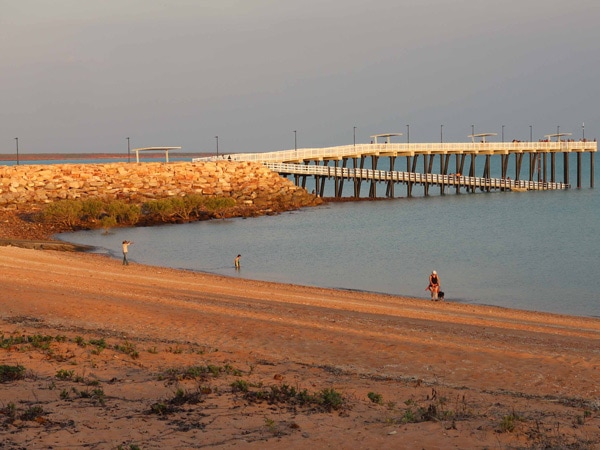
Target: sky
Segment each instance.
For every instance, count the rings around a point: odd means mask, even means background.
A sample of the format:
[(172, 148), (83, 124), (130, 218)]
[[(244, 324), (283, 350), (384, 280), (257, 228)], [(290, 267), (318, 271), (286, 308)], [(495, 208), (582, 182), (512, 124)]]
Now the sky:
[(393, 142), (467, 142), (473, 126), (476, 133), (494, 132), (508, 140), (537, 140), (557, 131), (573, 133), (574, 139), (599, 137), (600, 55), (600, 1), (592, 0), (299, 0), (0, 0), (0, 153), (15, 153), (16, 140), (22, 153), (126, 153), (128, 136), (131, 148), (151, 146), (181, 146), (187, 152), (215, 152), (218, 140), (220, 153), (276, 151), (297, 148), (323, 147), (370, 142), (370, 135), (381, 133), (405, 133)]

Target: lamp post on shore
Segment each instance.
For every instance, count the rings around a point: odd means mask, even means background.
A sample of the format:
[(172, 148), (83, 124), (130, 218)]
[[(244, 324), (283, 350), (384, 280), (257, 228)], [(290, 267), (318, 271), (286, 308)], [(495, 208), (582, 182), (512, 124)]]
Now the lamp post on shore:
[(130, 163), (130, 137), (128, 137), (126, 138), (127, 142), (127, 147), (128, 159), (128, 163)]
[(216, 142), (216, 155), (218, 159), (219, 153), (219, 149), (218, 136), (219, 135), (215, 136)]
[(15, 138), (16, 144), (16, 164), (19, 165), (19, 150), (18, 137)]
[(295, 130), (293, 131), (294, 135), (294, 148), (296, 152), (297, 150), (297, 130)]
[(443, 143), (443, 125), (444, 124), (440, 125), (440, 143)]

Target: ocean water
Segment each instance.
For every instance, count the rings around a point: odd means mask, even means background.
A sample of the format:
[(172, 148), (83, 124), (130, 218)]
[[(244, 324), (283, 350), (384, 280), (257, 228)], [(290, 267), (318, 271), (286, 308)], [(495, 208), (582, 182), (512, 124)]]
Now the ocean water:
[[(62, 240), (96, 246), (98, 251), (121, 258), (120, 243), (125, 239), (134, 241), (128, 257), (133, 262), (220, 274), (228, 276), (343, 289), (370, 291), (429, 299), (426, 289), (429, 272), (438, 270), (447, 301), (501, 306), (521, 309), (600, 317), (600, 297), (595, 283), (600, 277), (598, 258), (600, 251), (600, 199), (597, 189), (580, 189), (518, 193), (470, 193), (437, 195), (438, 188), (431, 188), (432, 196), (329, 204), (273, 216), (244, 219), (234, 219), (140, 228), (114, 229), (107, 236), (102, 230), (84, 231), (59, 235)], [(242, 255), (240, 271), (234, 269), (233, 260), (238, 253)], [(397, 186), (397, 195), (404, 195), (405, 189)], [(380, 194), (386, 193), (382, 184), (377, 187)], [(589, 187), (589, 176), (583, 180)]]
[[(75, 159), (47, 160), (39, 159), (41, 160), (21, 160), (18, 165), (41, 165), (64, 164), (104, 164), (113, 163), (128, 162), (127, 154), (123, 157), (90, 159)], [(190, 157), (170, 156), (170, 162), (190, 162)], [(140, 157), (140, 162), (164, 162), (164, 158), (154, 158)], [(13, 166), (17, 165), (15, 160), (0, 161), (0, 165)], [(129, 160), (130, 163), (136, 163), (135, 153)]]

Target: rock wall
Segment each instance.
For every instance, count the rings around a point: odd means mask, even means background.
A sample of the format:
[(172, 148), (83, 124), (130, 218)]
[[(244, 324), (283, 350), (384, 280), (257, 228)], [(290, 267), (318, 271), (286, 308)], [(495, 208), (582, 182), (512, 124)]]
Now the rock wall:
[(291, 182), (257, 163), (225, 161), (210, 162), (142, 163), (77, 164), (0, 166), (0, 207), (16, 207), (20, 204), (41, 204), (66, 199), (97, 197), (123, 199), (139, 203), (152, 199), (196, 193), (211, 196), (223, 196), (232, 197), (242, 204), (267, 205), (277, 203), (297, 207), (315, 204), (319, 200)]

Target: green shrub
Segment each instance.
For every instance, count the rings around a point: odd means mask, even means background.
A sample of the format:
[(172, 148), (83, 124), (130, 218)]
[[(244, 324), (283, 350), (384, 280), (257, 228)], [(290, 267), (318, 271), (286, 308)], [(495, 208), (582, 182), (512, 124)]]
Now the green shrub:
[(45, 335), (47, 336), (39, 335), (33, 335), (29, 337), (28, 338), (28, 342), (32, 344), (31, 345), (32, 347), (40, 349), (45, 350), (49, 349), (51, 341), (54, 340), (52, 336)]
[(117, 223), (127, 225), (132, 225), (138, 222), (141, 214), (141, 209), (138, 205), (134, 204), (130, 204), (120, 200), (114, 200), (106, 205), (106, 213), (109, 217), (113, 217)]
[(205, 199), (204, 205), (205, 209), (209, 211), (216, 211), (235, 206), (236, 203), (234, 199), (229, 197), (209, 197)]
[(204, 209), (209, 212), (213, 213), (217, 216), (223, 217), (223, 215), (226, 209), (233, 207), (236, 203), (234, 199), (229, 197), (210, 197), (205, 199), (204, 205)]
[(99, 339), (90, 339), (89, 342), (90, 344), (95, 346), (101, 349), (103, 349), (107, 347), (107, 345), (103, 337)]
[(100, 221), (101, 226), (106, 230), (107, 230), (116, 226), (117, 225), (117, 221), (115, 217), (109, 216), (108, 215), (101, 218)]
[(152, 216), (158, 216), (163, 222), (167, 222), (173, 218), (177, 218), (182, 220), (187, 221), (195, 217), (200, 217), (203, 212), (218, 213), (222, 213), (222, 211), (235, 205), (235, 200), (228, 197), (207, 197), (200, 194), (189, 194), (181, 197), (172, 197), (148, 201), (142, 205), (142, 212), (147, 215)]
[(249, 388), (249, 386), (247, 382), (243, 380), (236, 380), (235, 382), (231, 383), (231, 385), (233, 392), (248, 392)]
[(174, 207), (171, 201), (167, 201), (170, 199), (161, 199), (157, 200), (153, 200), (146, 202), (142, 205), (142, 212), (146, 215), (154, 216), (158, 216), (164, 222), (174, 215)]
[(342, 406), (343, 402), (342, 395), (334, 390), (333, 388), (323, 389), (318, 395), (319, 400), (320, 398), (320, 403), (328, 410), (337, 410)]
[(9, 422), (11, 422), (15, 420), (16, 419), (16, 415), (17, 409), (15, 404), (11, 402), (4, 407), (5, 408), (0, 408), (0, 413), (4, 414)]
[(161, 415), (165, 415), (172, 411), (173, 408), (163, 402), (158, 402), (153, 404), (152, 403), (150, 410), (151, 413)]
[(41, 417), (44, 413), (43, 408), (40, 406), (31, 406), (20, 415), (20, 419), (26, 421), (31, 421), (35, 420), (39, 417)]
[(511, 415), (506, 415), (503, 417), (499, 427), (499, 431), (503, 433), (509, 432), (513, 432), (515, 428), (515, 423), (517, 419), (517, 417), (513, 414), (509, 414)]
[(69, 370), (62, 369), (58, 370), (55, 376), (59, 379), (64, 380), (70, 380), (72, 379), (74, 375), (74, 370)]
[(25, 377), (25, 368), (20, 365), (14, 366), (4, 365), (0, 365), (0, 383), (14, 381), (22, 379)]
[(382, 404), (383, 401), (382, 396), (383, 395), (379, 394), (373, 392), (369, 392), (367, 396), (373, 403)]
[(407, 409), (404, 414), (401, 420), (401, 422), (405, 424), (408, 423), (415, 423), (420, 422), (420, 421), (415, 414), (412, 409)]
[(48, 204), (41, 213), (41, 217), (44, 222), (61, 224), (69, 227), (73, 227), (79, 222), (82, 215), (82, 202), (79, 200), (62, 200)]
[(167, 379), (175, 380), (184, 379), (205, 379), (210, 376), (214, 377), (218, 377), (223, 374), (232, 374), (237, 376), (241, 375), (241, 371), (229, 365), (222, 366), (210, 365), (211, 364), (204, 366), (192, 366), (182, 370), (180, 369), (167, 369), (165, 375)]
[(128, 355), (133, 359), (135, 359), (139, 358), (139, 353), (133, 344), (127, 341), (126, 342), (120, 345), (115, 343), (114, 348), (115, 350), (119, 351)]
[(184, 220), (189, 220), (193, 215), (197, 216), (205, 201), (205, 197), (199, 194), (190, 194), (185, 196), (169, 198), (175, 216)]
[(4, 348), (4, 349), (12, 347), (12, 346), (20, 344), (26, 341), (26, 338), (23, 336), (13, 336), (5, 337), (3, 334), (0, 338), (0, 348)]
[(81, 213), (83, 217), (85, 217), (97, 220), (101, 218), (105, 211), (105, 202), (100, 199), (96, 198), (89, 198), (87, 199), (81, 200)]

